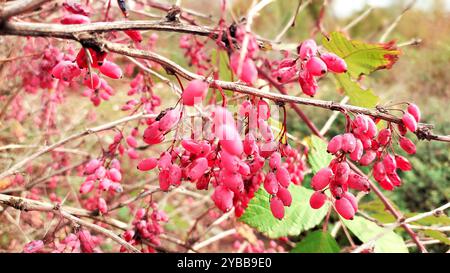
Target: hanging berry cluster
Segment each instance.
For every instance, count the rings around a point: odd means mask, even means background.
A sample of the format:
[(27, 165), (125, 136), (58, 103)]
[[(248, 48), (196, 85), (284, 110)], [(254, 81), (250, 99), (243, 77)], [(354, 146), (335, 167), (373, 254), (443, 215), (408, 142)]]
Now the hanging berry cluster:
[[(403, 116), (402, 121), (397, 127), (397, 132), (392, 124), (388, 123), (386, 128), (379, 131), (375, 122), (371, 117), (359, 114), (352, 120), (347, 115), (347, 133), (333, 137), (328, 144), (327, 151), (335, 156), (328, 166), (319, 170), (312, 179), (311, 186), (316, 192), (310, 197), (310, 206), (315, 209), (321, 208), (327, 200), (332, 201), (337, 212), (346, 219), (352, 219), (358, 209), (356, 197), (348, 189), (368, 192), (370, 188), (368, 179), (354, 172), (349, 165), (349, 160), (366, 167), (372, 164), (372, 173), (374, 178), (383, 189), (391, 191), (396, 187), (400, 186), (402, 182), (396, 170), (407, 171), (412, 169), (410, 162), (404, 157), (396, 153), (393, 147), (395, 138), (397, 135), (400, 148), (409, 154), (414, 154), (416, 150), (414, 143), (405, 137), (407, 129), (414, 133), (417, 129), (417, 124), (420, 119), (420, 111), (415, 104), (409, 104), (407, 111)], [(325, 192), (328, 188), (331, 195), (327, 196)]]
[[(180, 141), (181, 147), (172, 146), (157, 158), (145, 158), (139, 162), (138, 169), (142, 171), (149, 171), (157, 167), (159, 171), (159, 183), (162, 190), (169, 190), (171, 186), (177, 187), (184, 181), (189, 181), (196, 184), (196, 188), (200, 190), (207, 190), (210, 184), (215, 188), (211, 197), (218, 208), (224, 212), (230, 211), (234, 206), (237, 217), (241, 215), (259, 187), (263, 182), (265, 190), (271, 195), (270, 206), (275, 217), (281, 220), (284, 216), (284, 207), (292, 204), (292, 198), (288, 188), (291, 182), (299, 184), (303, 181), (304, 162), (298, 151), (282, 141), (285, 137), (285, 122), (278, 141), (275, 136), (269, 123), (271, 113), (269, 104), (263, 99), (255, 98), (251, 100), (245, 100), (238, 109), (238, 113), (241, 118), (236, 122), (233, 114), (223, 107), (215, 106), (211, 111), (212, 126), (204, 139), (199, 140), (190, 138), (185, 138)], [(169, 132), (178, 128), (182, 113), (177, 108), (164, 111), (156, 119), (148, 121), (149, 125), (145, 130), (143, 136), (144, 142), (151, 145), (161, 143)], [(200, 80), (191, 80), (184, 90), (181, 99), (184, 106), (193, 106), (204, 100), (208, 89), (208, 84)], [(245, 135), (242, 141), (238, 128), (245, 128)], [(266, 174), (263, 169), (267, 159), (270, 169)]]
[(101, 159), (91, 159), (82, 169), (84, 175), (87, 175), (84, 182), (80, 186), (79, 190), (81, 194), (87, 194), (97, 189), (93, 197), (88, 198), (85, 202), (85, 207), (90, 210), (94, 210), (97, 209), (99, 213), (104, 214), (108, 212), (107, 202), (102, 196), (102, 192), (108, 192), (113, 195), (123, 191), (122, 187), (120, 183), (122, 179), (121, 166), (119, 160), (113, 159), (107, 163), (106, 157)]
[[(155, 251), (154, 247), (160, 246), (161, 244), (159, 237), (160, 234), (164, 233), (164, 229), (162, 225), (164, 222), (168, 222), (169, 218), (164, 211), (158, 210), (156, 203), (151, 203), (147, 209), (139, 208), (136, 213), (132, 223), (132, 228), (124, 232), (122, 236), (126, 241), (135, 246), (141, 245), (148, 245), (146, 248), (142, 247), (142, 252), (147, 253), (154, 253)], [(127, 250), (123, 245), (119, 252), (126, 252)], [(152, 210), (150, 213), (150, 207)]]
[(315, 77), (322, 77), (329, 71), (336, 73), (343, 73), (347, 71), (347, 66), (344, 60), (335, 54), (320, 50), (314, 40), (309, 39), (300, 44), (298, 48), (298, 58), (286, 58), (280, 61), (275, 69), (272, 70), (272, 75), (281, 83), (286, 83), (292, 80), (297, 76), (301, 88), (303, 93), (312, 97), (315, 95), (318, 89), (318, 84)]

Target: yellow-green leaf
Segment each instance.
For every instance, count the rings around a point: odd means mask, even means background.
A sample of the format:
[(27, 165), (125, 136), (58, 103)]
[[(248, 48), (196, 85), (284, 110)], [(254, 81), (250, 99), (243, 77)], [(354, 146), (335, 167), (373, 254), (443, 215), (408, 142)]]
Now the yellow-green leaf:
[(379, 43), (375, 44), (354, 40), (350, 40), (341, 33), (339, 32), (332, 32), (327, 40), (326, 36), (323, 39), (323, 46), (328, 50), (343, 58), (346, 62), (348, 67), (348, 73), (354, 78), (356, 78), (363, 74), (367, 75), (377, 70), (391, 67), (397, 60), (401, 52), (397, 48), (394, 43)]
[(309, 199), (313, 192), (312, 190), (292, 184), (290, 185), (289, 190), (292, 196), (292, 203), (290, 207), (285, 207), (285, 217), (281, 220), (277, 220), (272, 214), (269, 205), (270, 196), (262, 187), (256, 192), (254, 198), (250, 201), (248, 206), (244, 213), (240, 218), (241, 221), (272, 238), (277, 238), (285, 236), (294, 236), (300, 234), (302, 231), (310, 229), (322, 222), (330, 205), (325, 205), (320, 209), (316, 210), (311, 208), (309, 204)]
[(365, 243), (372, 240), (377, 236), (381, 236), (374, 241), (374, 252), (379, 253), (407, 253), (408, 250), (404, 241), (401, 236), (400, 236), (393, 231), (392, 230), (388, 230), (379, 226), (373, 222), (359, 216), (355, 216), (353, 220), (348, 220), (342, 219), (343, 222), (354, 235), (360, 240)]
[(421, 233), (425, 234), (427, 236), (440, 241), (445, 244), (450, 245), (450, 240), (446, 235), (445, 233), (435, 230), (426, 230)]
[(364, 89), (356, 82), (352, 80), (348, 74), (336, 74), (335, 77), (337, 81), (338, 85), (346, 94), (350, 98), (349, 102), (353, 105), (368, 108), (372, 108), (376, 106), (379, 101), (379, 97), (370, 89)]
[(319, 231), (315, 231), (310, 233), (291, 250), (292, 253), (338, 253), (340, 248), (336, 241), (328, 232)]
[(310, 150), (308, 154), (308, 161), (314, 174), (322, 168), (326, 167), (330, 163), (332, 159), (332, 155), (327, 152), (327, 143), (318, 137), (313, 135), (308, 140)]

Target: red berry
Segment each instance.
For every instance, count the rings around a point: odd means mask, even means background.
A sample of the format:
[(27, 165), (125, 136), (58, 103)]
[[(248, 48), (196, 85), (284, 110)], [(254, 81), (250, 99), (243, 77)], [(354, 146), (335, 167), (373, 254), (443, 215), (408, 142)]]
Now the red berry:
[(328, 69), (336, 73), (343, 73), (347, 72), (347, 65), (345, 61), (343, 59), (336, 55), (332, 53), (321, 53), (320, 57), (325, 63)]
[(172, 109), (168, 111), (167, 111), (163, 117), (159, 120), (159, 130), (163, 131), (161, 132), (166, 132), (170, 130), (171, 128), (177, 124), (180, 118), (180, 111), (176, 109)]
[(103, 198), (100, 197), (98, 200), (98, 208), (99, 212), (103, 214), (107, 213), (108, 210), (106, 202)]
[(313, 177), (311, 181), (311, 185), (314, 190), (317, 191), (324, 189), (325, 187), (329, 185), (330, 182), (333, 175), (333, 173), (331, 169), (327, 167), (319, 170)]
[(161, 190), (164, 191), (168, 191), (170, 187), (169, 176), (169, 171), (167, 170), (161, 170), (158, 176), (159, 178), (159, 185)]
[(117, 79), (121, 78), (123, 73), (122, 72), (121, 68), (116, 64), (112, 62), (108, 61), (104, 61), (102, 65), (100, 66), (99, 71), (104, 75), (109, 77), (113, 79)]
[(301, 59), (304, 60), (308, 59), (316, 55), (318, 50), (317, 45), (315, 41), (311, 39), (307, 39), (309, 40), (305, 40), (300, 46), (299, 50), (299, 54)]
[(95, 180), (87, 180), (81, 184), (80, 189), (80, 193), (83, 194), (89, 193), (89, 192), (93, 190), (95, 184)]
[(373, 167), (373, 175), (375, 180), (379, 182), (384, 180), (387, 178), (386, 173), (385, 167), (381, 161), (380, 161), (376, 163), (375, 163)]
[(198, 158), (189, 165), (188, 169), (187, 176), (190, 180), (194, 181), (200, 178), (205, 173), (208, 168), (208, 161), (206, 158), (200, 157), (202, 158)]
[(306, 71), (302, 72), (304, 73), (300, 73), (298, 80), (301, 87), (303, 93), (312, 97), (315, 95), (318, 89), (318, 85), (317, 82), (311, 74)]
[(223, 183), (223, 185), (236, 194), (242, 193), (244, 190), (244, 183), (241, 175), (237, 173), (233, 173), (226, 170), (223, 170), (221, 179)]
[(417, 129), (417, 121), (416, 121), (414, 116), (413, 116), (409, 113), (405, 113), (402, 118), (402, 121), (406, 128), (412, 132), (415, 132)]
[(405, 136), (407, 132), (407, 129), (403, 123), (399, 123), (398, 125), (397, 123), (397, 126), (399, 133), (401, 136)]
[(350, 168), (347, 162), (343, 161), (345, 162), (341, 162), (336, 165), (336, 170), (334, 173), (335, 175), (334, 180), (338, 185), (342, 185), (346, 184), (350, 173)]
[(370, 165), (376, 157), (377, 154), (376, 153), (374, 150), (367, 150), (365, 154), (363, 155), (359, 161), (360, 165), (365, 166)]
[(278, 189), (277, 196), (283, 203), (285, 207), (286, 206), (289, 207), (292, 203), (292, 197), (289, 191), (289, 190), (286, 189), (282, 187), (281, 187)]
[(211, 197), (215, 204), (221, 211), (226, 212), (230, 210), (233, 206), (233, 201), (234, 193), (225, 187), (221, 185), (220, 185), (215, 188), (213, 195)]
[(122, 180), (122, 176), (121, 172), (117, 169), (115, 168), (111, 168), (107, 173), (108, 177), (113, 181), (116, 182), (120, 182)]
[(278, 186), (278, 182), (274, 173), (273, 172), (269, 172), (266, 176), (264, 182), (264, 188), (268, 193), (272, 195), (277, 193), (280, 187)]
[(421, 113), (420, 110), (416, 104), (412, 103), (410, 103), (407, 109), (408, 113), (409, 113), (414, 117), (416, 122), (419, 122), (421, 117)]
[(370, 191), (370, 185), (368, 179), (355, 173), (351, 173), (349, 176), (348, 183), (348, 187), (359, 191), (363, 191), (367, 192)]
[(392, 172), (394, 173), (390, 173), (389, 172), (388, 177), (390, 181), (394, 186), (398, 187), (400, 186), (402, 182), (401, 179), (396, 172)]
[(383, 164), (385, 169), (388, 174), (393, 173), (394, 173), (397, 167), (397, 165), (394, 156), (390, 154), (387, 154), (383, 159)]
[(220, 156), (221, 166), (222, 168), (231, 172), (235, 172), (239, 171), (239, 165), (240, 161), (238, 157), (229, 153), (225, 150), (221, 150), (223, 151), (220, 151)]
[(139, 43), (143, 40), (142, 36), (140, 32), (136, 30), (125, 30), (124, 33), (128, 36), (135, 42)]
[(184, 90), (182, 94), (182, 98), (184, 106), (185, 105), (192, 106), (195, 104), (201, 103), (205, 98), (208, 90), (208, 83), (204, 81), (200, 80), (192, 80)]
[(363, 145), (361, 141), (362, 140), (357, 139), (356, 142), (355, 148), (352, 153), (351, 151), (350, 158), (352, 160), (358, 162), (361, 158), (363, 154), (364, 150)]
[(400, 146), (403, 150), (409, 154), (415, 154), (416, 152), (416, 147), (414, 143), (410, 140), (408, 138), (402, 137), (401, 137), (399, 142)]
[(85, 174), (91, 174), (95, 172), (97, 168), (101, 166), (102, 162), (96, 159), (91, 159), (86, 165), (84, 170)]
[(330, 186), (330, 191), (333, 196), (335, 199), (339, 199), (342, 198), (343, 194), (344, 194), (346, 189), (343, 188), (347, 186), (345, 185), (338, 185), (334, 183), (331, 183)]
[(404, 157), (396, 154), (395, 159), (397, 167), (403, 171), (408, 171), (412, 170), (412, 166), (410, 162)]
[(278, 183), (282, 186), (286, 188), (288, 188), (289, 185), (291, 180), (289, 172), (286, 168), (282, 167), (279, 167), (276, 172), (276, 176)]
[(310, 204), (311, 208), (316, 209), (318, 209), (322, 207), (327, 199), (327, 197), (324, 193), (320, 191), (315, 191), (310, 198)]
[(355, 211), (356, 213), (358, 210), (358, 206), (356, 197), (351, 193), (349, 192), (345, 192), (343, 196), (342, 197), (348, 200), (351, 204)]
[(306, 64), (306, 68), (311, 75), (316, 76), (320, 76), (324, 75), (327, 71), (327, 67), (326, 65), (320, 58), (316, 57), (312, 57), (312, 58), (308, 60)]
[(270, 168), (275, 169), (279, 168), (280, 167), (282, 162), (281, 161), (281, 154), (279, 152), (275, 152), (270, 156), (269, 160), (269, 164)]
[(350, 153), (354, 151), (356, 147), (356, 140), (355, 136), (351, 133), (347, 133), (343, 135), (342, 134), (342, 138), (341, 149), (346, 153)]
[(377, 140), (381, 146), (385, 146), (390, 142), (392, 133), (390, 129), (384, 128), (386, 129), (383, 129), (379, 132)]
[(348, 220), (352, 220), (354, 216), (355, 212), (355, 210), (353, 206), (351, 201), (350, 201), (346, 198), (342, 198), (335, 201), (335, 208), (338, 213), (344, 218)]
[(169, 168), (169, 172), (168, 181), (171, 185), (178, 186), (181, 184), (182, 171), (180, 167), (177, 165), (173, 165)]
[(101, 82), (99, 77), (96, 73), (92, 72), (91, 74), (87, 73), (83, 81), (83, 84), (89, 88), (94, 90), (100, 88)]
[(386, 190), (391, 191), (394, 189), (394, 185), (393, 184), (387, 176), (383, 179), (384, 180), (378, 181), (381, 187)]
[(111, 188), (112, 181), (109, 179), (105, 177), (106, 178), (104, 178), (100, 180), (98, 189), (101, 190), (105, 191), (109, 190), (110, 186)]
[(338, 135), (334, 137), (329, 141), (327, 148), (327, 151), (332, 154), (336, 154), (342, 147), (343, 139), (342, 135)]
[[(254, 62), (251, 58), (246, 58), (243, 60), (240, 74), (236, 76), (238, 76), (240, 80), (250, 85), (251, 85), (256, 81), (258, 76), (258, 72), (256, 66)], [(235, 74), (238, 74), (239, 70), (240, 58), (240, 53), (238, 52), (232, 55), (230, 59), (230, 65), (232, 69)]]
[(136, 148), (138, 145), (136, 138), (132, 136), (128, 136), (126, 139), (127, 144), (131, 147), (134, 148)]
[(229, 153), (234, 155), (239, 156), (242, 154), (243, 150), (243, 145), (239, 134), (233, 124), (232, 125), (225, 124), (220, 126), (215, 130), (216, 137), (219, 138), (219, 142), (222, 148), (225, 150)]
[(283, 202), (277, 197), (272, 197), (270, 201), (270, 207), (271, 211), (275, 218), (279, 219), (280, 220), (284, 217), (285, 211)]
[(85, 24), (90, 23), (90, 21), (89, 17), (79, 14), (67, 14), (60, 20), (61, 24), (66, 24), (64, 25), (73, 24)]

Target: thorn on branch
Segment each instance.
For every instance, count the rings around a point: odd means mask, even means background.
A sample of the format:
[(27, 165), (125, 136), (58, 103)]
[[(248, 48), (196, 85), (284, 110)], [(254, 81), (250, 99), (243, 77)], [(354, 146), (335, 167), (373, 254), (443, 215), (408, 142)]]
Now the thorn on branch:
[(335, 102), (332, 102), (330, 106), (330, 110), (335, 111), (342, 111), (342, 108), (340, 104)]
[(388, 110), (384, 107), (380, 105), (378, 105), (374, 108), (377, 108), (375, 109), (381, 113), (388, 113)]
[(179, 22), (179, 17), (181, 13), (181, 8), (177, 6), (174, 5), (169, 9), (167, 14), (166, 16), (166, 20), (169, 22)]
[(429, 127), (423, 126), (424, 127), (419, 127), (416, 132), (415, 132), (419, 140), (427, 140), (429, 141), (433, 139), (432, 135), (431, 130)]
[(25, 201), (24, 203), (22, 199), (16, 199), (12, 197), (11, 197), (9, 201), (4, 201), (3, 203), (8, 206), (15, 208), (15, 209), (27, 212), (28, 211)]
[(53, 208), (53, 210), (58, 211), (60, 210), (61, 206), (61, 204), (60, 203), (56, 203)]

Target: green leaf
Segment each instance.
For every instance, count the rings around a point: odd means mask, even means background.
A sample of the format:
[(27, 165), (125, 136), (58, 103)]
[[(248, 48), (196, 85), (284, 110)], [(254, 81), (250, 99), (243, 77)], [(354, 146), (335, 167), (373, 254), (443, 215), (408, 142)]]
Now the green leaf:
[(309, 140), (309, 144), (310, 150), (308, 156), (308, 161), (314, 174), (322, 168), (328, 166), (332, 159), (332, 155), (327, 152), (327, 145), (325, 141), (320, 138), (316, 136), (312, 135), (310, 139)]
[(285, 217), (281, 220), (276, 219), (272, 214), (269, 205), (269, 195), (262, 187), (255, 193), (255, 197), (250, 201), (248, 206), (244, 213), (240, 218), (240, 220), (271, 238), (277, 238), (285, 236), (294, 236), (299, 234), (303, 231), (313, 228), (321, 222), (327, 213), (328, 205), (323, 206), (321, 209), (317, 210), (312, 209), (309, 204), (309, 199), (313, 192), (314, 191), (292, 184), (289, 189), (293, 199), (291, 207), (285, 207)]
[(348, 74), (334, 74), (337, 81), (338, 86), (343, 90), (350, 99), (350, 104), (357, 106), (368, 108), (372, 108), (376, 106), (379, 101), (379, 97), (370, 89), (364, 89), (356, 82), (352, 80)]
[(219, 70), (219, 79), (226, 81), (232, 81), (232, 73), (230, 69), (228, 64), (229, 62), (228, 54), (223, 50), (218, 50), (214, 49), (211, 53), (211, 61), (212, 67), (217, 67)]
[(128, 207), (123, 207), (118, 210), (118, 219), (121, 221), (127, 222), (131, 220), (132, 214), (131, 216), (130, 211)]
[(407, 253), (408, 250), (402, 237), (395, 233), (394, 231), (385, 229), (366, 219), (358, 216), (355, 216), (353, 220), (348, 220), (342, 219), (343, 222), (354, 235), (360, 240), (365, 243), (371, 240), (376, 236), (383, 234), (383, 236), (378, 238), (375, 242), (374, 252), (379, 253)]
[(335, 239), (327, 232), (317, 231), (313, 231), (315, 232), (310, 233), (291, 250), (292, 253), (338, 253), (340, 249)]
[(346, 62), (348, 67), (348, 73), (354, 78), (358, 78), (362, 73), (367, 75), (379, 69), (389, 68), (397, 61), (400, 51), (396, 48), (394, 43), (376, 44), (368, 43), (360, 41), (347, 39), (341, 32), (332, 32), (327, 40), (326, 36), (323, 39), (323, 46), (328, 50), (343, 58)]
[(445, 233), (435, 230), (426, 230), (421, 233), (425, 234), (427, 236), (440, 241), (445, 244), (450, 245), (450, 240), (446, 235)]

